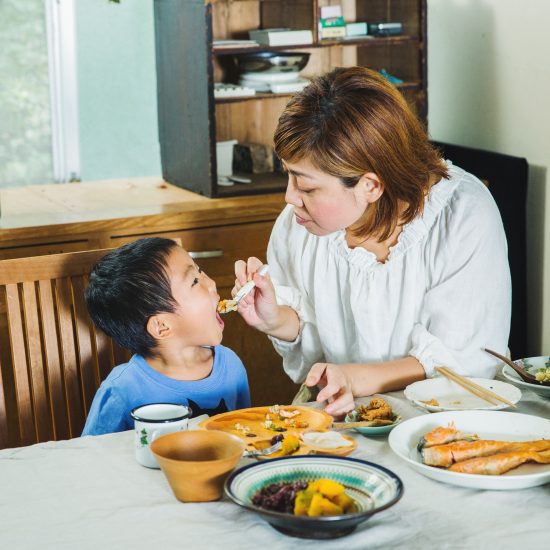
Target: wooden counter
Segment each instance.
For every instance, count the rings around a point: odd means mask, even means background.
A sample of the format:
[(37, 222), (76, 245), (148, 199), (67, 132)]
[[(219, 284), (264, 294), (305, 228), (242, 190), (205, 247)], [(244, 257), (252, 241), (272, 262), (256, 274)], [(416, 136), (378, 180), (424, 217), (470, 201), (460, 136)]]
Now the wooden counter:
[[(169, 184), (158, 178), (132, 178), (126, 179), (80, 183), (40, 185), (0, 190), (0, 259), (16, 258), (73, 251), (115, 247), (144, 236), (163, 236), (180, 239), (185, 249), (207, 257), (196, 260), (216, 282), (221, 296), (228, 296), (234, 282), (234, 260), (255, 256), (263, 260), (273, 222), (284, 206), (284, 196), (280, 194), (261, 195), (219, 199), (209, 199)], [(235, 350), (247, 367), (254, 405), (288, 403), (295, 391), (295, 386), (282, 371), (281, 360), (265, 336), (247, 327), (237, 314), (227, 316), (223, 343)], [(1, 333), (5, 330), (4, 297), (0, 296), (0, 345), (5, 341)]]
[(138, 227), (152, 231), (165, 231), (174, 228), (183, 229), (268, 220), (274, 220), (285, 204), (283, 194), (260, 195), (220, 199), (210, 199), (172, 185), (159, 178), (132, 178), (81, 183), (52, 184), (0, 189), (0, 246), (5, 249), (8, 242), (45, 241), (57, 240), (61, 237), (79, 237), (93, 235), (97, 238), (123, 234)]

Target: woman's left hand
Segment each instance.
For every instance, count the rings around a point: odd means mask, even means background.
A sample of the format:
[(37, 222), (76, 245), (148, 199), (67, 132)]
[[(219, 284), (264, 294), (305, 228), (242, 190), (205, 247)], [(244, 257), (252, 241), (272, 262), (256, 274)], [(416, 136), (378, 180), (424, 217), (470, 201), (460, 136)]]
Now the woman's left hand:
[(309, 387), (317, 385), (322, 388), (317, 397), (318, 402), (328, 401), (329, 404), (325, 407), (325, 411), (335, 417), (339, 417), (353, 410), (355, 406), (351, 380), (345, 365), (338, 365), (327, 363), (315, 363), (307, 375), (305, 383)]

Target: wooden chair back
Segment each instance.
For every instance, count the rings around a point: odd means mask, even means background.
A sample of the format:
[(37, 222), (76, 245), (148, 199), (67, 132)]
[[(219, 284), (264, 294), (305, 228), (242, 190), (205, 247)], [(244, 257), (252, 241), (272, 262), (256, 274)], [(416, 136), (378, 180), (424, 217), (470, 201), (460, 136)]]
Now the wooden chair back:
[(95, 328), (87, 313), (84, 296), (89, 274), (95, 263), (110, 250), (105, 249), (0, 261), (0, 448), (28, 445), (39, 442), (72, 438), (80, 435), (93, 398), (100, 383), (115, 365), (128, 360), (130, 354), (116, 345), (103, 333)]

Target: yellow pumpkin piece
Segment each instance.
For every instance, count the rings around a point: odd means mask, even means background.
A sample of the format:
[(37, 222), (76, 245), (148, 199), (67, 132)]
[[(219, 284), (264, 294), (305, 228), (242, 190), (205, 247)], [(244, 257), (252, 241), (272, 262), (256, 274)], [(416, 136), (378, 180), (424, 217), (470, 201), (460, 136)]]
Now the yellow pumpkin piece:
[(356, 508), (355, 501), (345, 493), (341, 493), (330, 500), (334, 503), (341, 507), (345, 513), (355, 512)]
[(294, 515), (306, 516), (308, 515), (308, 511), (313, 497), (316, 493), (305, 489), (297, 492), (295, 500), (294, 509)]
[(298, 437), (291, 434), (289, 434), (284, 436), (282, 443), (282, 447), (281, 448), (282, 454), (287, 455), (292, 453), (300, 448), (300, 441)]
[(321, 493), (328, 498), (331, 499), (336, 496), (344, 493), (345, 487), (341, 484), (330, 479), (322, 478), (309, 483), (308, 488), (310, 490), (317, 491)]
[(315, 493), (312, 498), (307, 515), (311, 517), (322, 516), (334, 516), (343, 514), (343, 509), (318, 493)]

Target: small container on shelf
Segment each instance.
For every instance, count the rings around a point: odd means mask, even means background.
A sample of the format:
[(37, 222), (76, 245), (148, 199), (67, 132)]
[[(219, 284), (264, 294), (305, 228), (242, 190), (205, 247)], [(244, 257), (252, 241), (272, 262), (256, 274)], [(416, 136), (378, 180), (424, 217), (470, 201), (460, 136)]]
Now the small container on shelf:
[(232, 167), (234, 146), (239, 142), (236, 140), (229, 140), (225, 141), (219, 141), (216, 143), (217, 173), (217, 184), (223, 186), (231, 186), (235, 183), (230, 178), (233, 172)]

